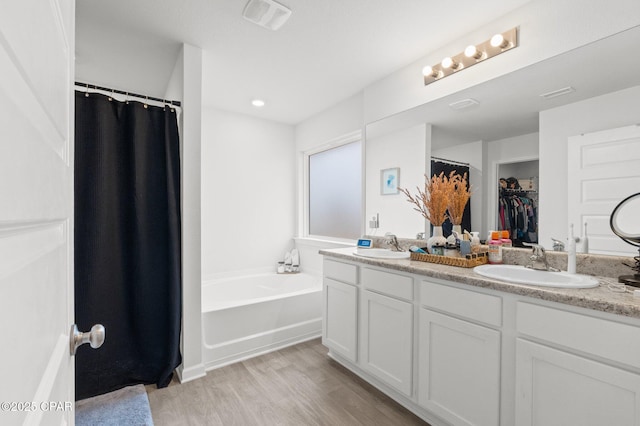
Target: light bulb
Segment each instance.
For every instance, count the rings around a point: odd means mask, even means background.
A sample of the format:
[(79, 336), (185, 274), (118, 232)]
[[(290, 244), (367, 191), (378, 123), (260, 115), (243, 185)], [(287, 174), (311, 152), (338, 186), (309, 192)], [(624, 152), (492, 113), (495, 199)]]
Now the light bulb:
[(476, 59), (477, 61), (485, 58), (486, 57), (486, 53), (482, 51), (479, 51), (474, 45), (470, 45), (465, 49), (464, 53), (466, 57)]
[(266, 104), (265, 103), (263, 100), (259, 99), (255, 99), (251, 102), (253, 106), (258, 107), (262, 107)]
[(425, 66), (422, 70), (423, 75), (426, 76), (433, 76), (434, 74), (433, 68), (430, 66)]
[(496, 47), (504, 48), (508, 46), (508, 41), (505, 40), (502, 34), (496, 34), (491, 38), (490, 42), (491, 46)]
[(477, 52), (476, 46), (471, 45), (466, 48), (465, 48), (464, 52), (465, 56), (470, 58), (475, 56)]
[(453, 63), (454, 63), (451, 57), (446, 57), (442, 60), (441, 64), (443, 68), (448, 68), (452, 67)]

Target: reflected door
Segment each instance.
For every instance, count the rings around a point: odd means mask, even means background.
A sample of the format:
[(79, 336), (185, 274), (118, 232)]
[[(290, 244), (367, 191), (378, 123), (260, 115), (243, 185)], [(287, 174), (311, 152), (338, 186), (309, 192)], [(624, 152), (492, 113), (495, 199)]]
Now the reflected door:
[(637, 192), (640, 187), (640, 126), (634, 125), (619, 128), (570, 137), (568, 143), (568, 205), (572, 207), (568, 214), (569, 223), (573, 223), (576, 236), (580, 235), (585, 223), (588, 223), (589, 253), (619, 255), (637, 255), (636, 248), (623, 242), (610, 230), (609, 219), (614, 208), (620, 201)]

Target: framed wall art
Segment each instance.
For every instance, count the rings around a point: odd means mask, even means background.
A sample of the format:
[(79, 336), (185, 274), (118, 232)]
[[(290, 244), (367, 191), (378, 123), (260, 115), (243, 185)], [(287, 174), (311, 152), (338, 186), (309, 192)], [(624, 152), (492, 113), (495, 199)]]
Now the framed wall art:
[(390, 195), (399, 193), (399, 188), (398, 190), (400, 175), (400, 169), (396, 167), (397, 168), (393, 168), (385, 169), (381, 170), (381, 195)]

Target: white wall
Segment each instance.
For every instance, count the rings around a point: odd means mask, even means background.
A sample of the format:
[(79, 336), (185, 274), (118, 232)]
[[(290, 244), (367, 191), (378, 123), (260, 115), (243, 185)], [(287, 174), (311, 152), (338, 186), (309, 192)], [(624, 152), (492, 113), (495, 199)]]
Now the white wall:
[(295, 231), (295, 191), (296, 183), (294, 130), (292, 126), (211, 108), (203, 110), (202, 143), (202, 271), (204, 280), (235, 271), (261, 270), (268, 269), (275, 271), (276, 263), (284, 258), (284, 253), (293, 248), (293, 238)]
[(335, 139), (352, 132), (361, 130), (363, 127), (363, 94), (360, 92), (300, 123), (295, 128), (296, 151), (301, 152), (315, 149)]
[(201, 265), (200, 232), (201, 228), (200, 207), (200, 167), (201, 133), (202, 52), (200, 48), (184, 44), (177, 60), (171, 77), (168, 83), (165, 97), (169, 99), (180, 100), (182, 104), (182, 114), (180, 118), (181, 159), (182, 246), (182, 282), (183, 292), (182, 337), (182, 353), (183, 361), (177, 370), (180, 380), (186, 382), (205, 375), (204, 365), (202, 364), (201, 319)]
[[(399, 186), (410, 190), (411, 194), (416, 194), (416, 186), (424, 189), (425, 173), (429, 174), (429, 163), (426, 159), (431, 149), (431, 126), (424, 124), (366, 140), (366, 190), (365, 194), (366, 204), (366, 210), (365, 214), (367, 234), (383, 235), (388, 231), (400, 237), (414, 238), (418, 232), (426, 232), (426, 222), (420, 213), (416, 212), (403, 193), (382, 196), (380, 191), (381, 170), (396, 167), (400, 168)], [(379, 213), (380, 227), (377, 231), (368, 228), (368, 221)]]
[(640, 85), (632, 88), (589, 99), (572, 104), (541, 112), (540, 117), (540, 203), (541, 207), (539, 216), (540, 230), (539, 241), (546, 246), (551, 246), (551, 237), (566, 240), (568, 232), (568, 224), (567, 183), (569, 178), (567, 174), (567, 152), (568, 138), (571, 136), (625, 126), (639, 123), (640, 99)]
[(478, 231), (483, 235), (487, 232), (482, 228), (485, 221), (485, 210), (483, 207), (483, 200), (484, 196), (483, 191), (483, 154), (482, 156), (483, 145), (482, 141), (477, 141), (469, 143), (460, 144), (431, 151), (431, 156), (470, 164), (469, 165), (469, 181), (471, 185), (470, 211), (471, 211), (471, 229), (467, 231)]
[(486, 238), (488, 231), (493, 230), (497, 228), (497, 196), (498, 178), (498, 165), (501, 164), (535, 160), (539, 158), (539, 133), (532, 133), (524, 135), (488, 142), (485, 145), (486, 149), (485, 162), (485, 179), (483, 184), (485, 191), (485, 198), (487, 204), (485, 208), (487, 215), (481, 236), (481, 238)]
[(499, 178), (505, 178), (514, 177), (519, 180), (534, 178), (539, 178), (539, 160), (533, 160), (531, 161), (519, 162), (502, 164), (499, 166), (498, 173)]
[[(366, 124), (392, 115), (459, 91), (584, 45), (640, 24), (640, 3), (636, 0), (612, 0), (608, 1), (590, 0), (533, 0), (522, 7), (497, 19), (488, 25), (473, 30), (464, 37), (438, 49), (366, 88), (364, 92), (366, 100), (364, 116)], [(519, 47), (473, 68), (474, 72), (462, 72), (446, 78), (436, 84), (424, 87), (421, 70), (424, 66), (439, 63), (443, 57), (461, 52), (467, 45), (486, 40), (497, 32), (501, 32), (519, 26), (520, 42)]]

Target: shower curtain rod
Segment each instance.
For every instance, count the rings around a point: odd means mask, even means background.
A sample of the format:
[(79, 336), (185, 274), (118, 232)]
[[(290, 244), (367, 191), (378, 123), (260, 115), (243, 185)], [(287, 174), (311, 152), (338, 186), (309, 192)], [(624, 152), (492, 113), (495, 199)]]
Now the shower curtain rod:
[(456, 165), (465, 166), (469, 167), (470, 165), (469, 163), (459, 162), (445, 159), (437, 157), (432, 156), (431, 159), (433, 160), (442, 162), (447, 163), (452, 165)]
[(163, 103), (174, 106), (181, 107), (181, 101), (168, 100), (155, 97), (128, 92), (110, 88), (103, 87), (91, 84), (79, 82), (75, 81), (75, 86), (80, 87), (85, 89), (89, 89), (105, 91), (138, 98), (151, 100)]

